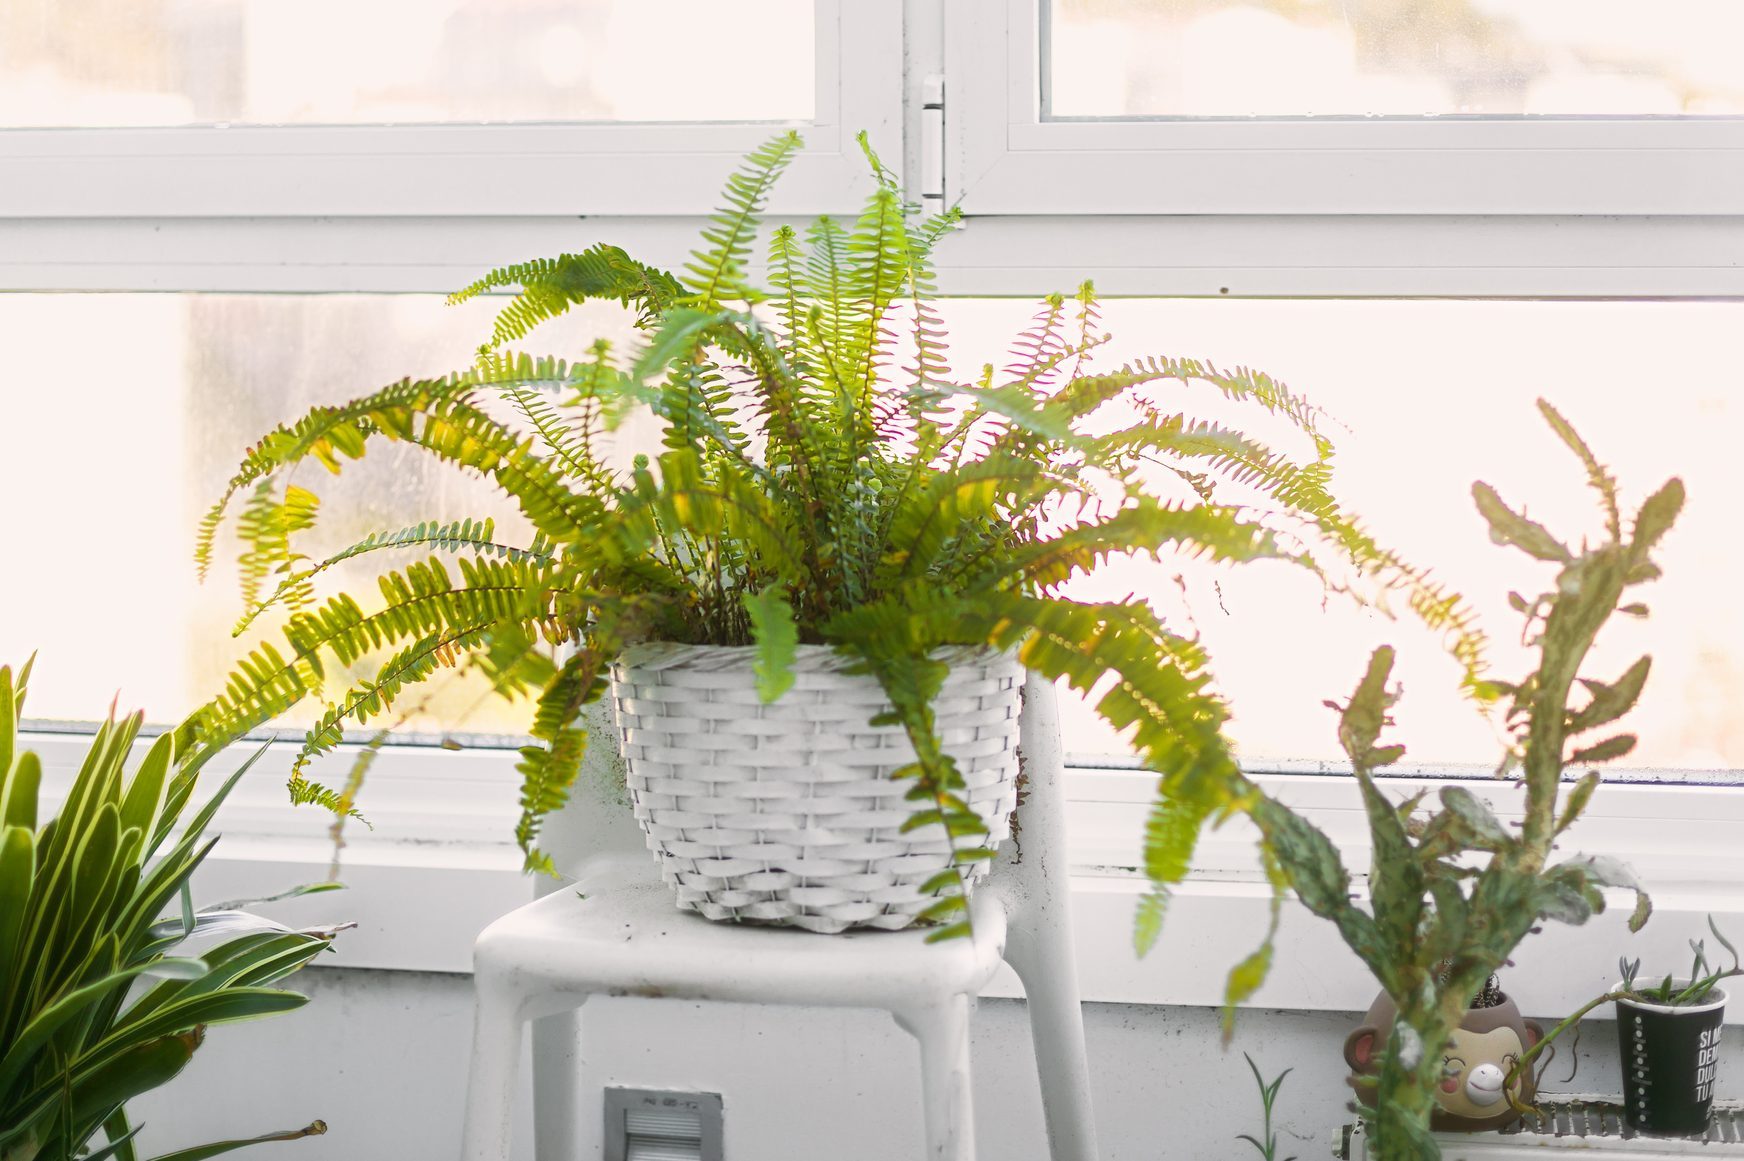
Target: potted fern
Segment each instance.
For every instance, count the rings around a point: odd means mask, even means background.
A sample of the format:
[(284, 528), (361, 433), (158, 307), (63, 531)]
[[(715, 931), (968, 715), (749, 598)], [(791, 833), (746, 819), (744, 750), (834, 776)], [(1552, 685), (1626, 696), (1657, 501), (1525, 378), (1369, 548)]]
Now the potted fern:
[[(306, 764), (445, 667), (481, 670), (505, 696), (536, 690), (516, 836), (532, 869), (550, 865), (537, 846), (542, 817), (563, 803), (587, 741), (582, 710), (612, 688), (637, 808), (685, 904), (719, 917), (815, 926), (941, 924), (941, 936), (965, 931), (965, 883), (987, 864), (1016, 796), (1013, 725), (1020, 668), (1102, 692), (1098, 707), (1172, 787), (1233, 767), (1203, 650), (1137, 599), (1091, 604), (1060, 595), (1061, 582), (1113, 555), (1181, 549), (1235, 563), (1271, 558), (1318, 570), (1309, 544), (1330, 542), (1361, 571), (1403, 586), (1431, 622), (1460, 624), (1459, 606), (1381, 551), (1346, 518), (1328, 490), (1331, 449), (1310, 406), (1265, 375), (1170, 357), (1099, 367), (1102, 333), (1093, 289), (1046, 299), (1004, 369), (952, 370), (934, 285), (932, 251), (959, 216), (921, 218), (868, 148), (874, 188), (858, 220), (777, 228), (767, 241), (766, 289), (746, 276), (766, 196), (801, 144), (791, 132), (757, 150), (730, 180), (702, 247), (677, 275), (653, 268), (608, 245), (494, 271), (453, 297), (518, 287), (475, 366), (441, 378), (403, 381), (271, 431), (251, 451), (203, 526), (197, 559), (204, 570), (229, 504), (242, 497), (249, 616), (287, 604), (286, 651), (261, 645), (198, 719), (215, 737), (254, 727), (310, 696), (326, 702), (291, 776), (295, 798), (350, 812), (359, 778), (334, 788), (308, 777)], [(383, 440), (409, 445), (494, 483), (537, 531), (526, 544), (501, 544), (483, 517), (412, 524), (311, 559), (291, 546), (315, 522), (317, 497), (287, 477), (306, 460), (336, 472)], [(572, 361), (511, 350), (539, 324), (590, 298), (636, 309), (643, 343), (623, 357), (601, 342)], [(1297, 458), (1193, 414), (1170, 392), (1191, 380), (1295, 425), (1313, 450)], [(421, 548), (438, 555), (380, 577), (386, 605), (372, 612), (345, 594), (315, 603), (320, 575), (342, 559)], [(663, 426), (662, 451), (613, 472), (598, 440), (631, 407), (649, 408)], [(326, 689), (331, 671), (392, 648), (375, 671)], [(1271, 509), (1219, 502), (1218, 480), (1250, 486)]]

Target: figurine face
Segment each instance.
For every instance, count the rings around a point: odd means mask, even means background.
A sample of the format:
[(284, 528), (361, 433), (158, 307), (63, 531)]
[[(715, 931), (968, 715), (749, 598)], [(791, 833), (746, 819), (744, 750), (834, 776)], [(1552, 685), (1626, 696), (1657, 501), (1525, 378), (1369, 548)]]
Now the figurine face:
[[(1465, 1029), (1457, 1030), (1443, 1052), (1443, 1072), (1435, 1099), (1442, 1109), (1459, 1118), (1484, 1119), (1508, 1110), (1502, 1083), (1524, 1049), (1518, 1032), (1513, 1027), (1500, 1027), (1488, 1032), (1476, 1032)], [(1517, 1077), (1511, 1089), (1514, 1097), (1519, 1098), (1520, 1083)]]
[[(1528, 1104), (1534, 1095), (1533, 1077), (1521, 1075), (1507, 1093), (1503, 1088), (1505, 1078), (1525, 1049), (1538, 1041), (1543, 1031), (1536, 1021), (1522, 1019), (1513, 1001), (1504, 997), (1501, 1005), (1468, 1011), (1460, 1029), (1456, 1030), (1441, 1052), (1441, 1073), (1436, 1093), (1437, 1107), (1431, 1127), (1447, 1132), (1502, 1128), (1518, 1117), (1509, 1096)], [(1345, 1042), (1345, 1057), (1353, 1072), (1348, 1083), (1361, 1094), (1371, 1092), (1392, 1030), (1395, 1014), (1391, 1000), (1383, 994), (1374, 1002), (1362, 1026), (1351, 1033)]]

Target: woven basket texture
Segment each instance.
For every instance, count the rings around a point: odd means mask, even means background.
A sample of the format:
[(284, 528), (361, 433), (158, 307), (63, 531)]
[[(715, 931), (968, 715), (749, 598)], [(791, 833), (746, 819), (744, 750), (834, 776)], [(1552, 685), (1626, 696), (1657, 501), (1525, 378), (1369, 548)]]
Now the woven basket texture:
[[(651, 644), (631, 648), (612, 669), (612, 692), (634, 811), (680, 907), (716, 920), (792, 926), (826, 934), (854, 927), (904, 929), (934, 900), (917, 887), (950, 864), (950, 846), (939, 824), (902, 832), (915, 806), (903, 799), (913, 782), (891, 780), (891, 772), (915, 759), (902, 729), (867, 724), (889, 704), (873, 677), (841, 672), (850, 663), (825, 646), (801, 646), (792, 688), (770, 705), (757, 696), (750, 648)], [(1019, 698), (1022, 672), (1014, 658), (966, 647), (940, 653), (952, 668), (934, 704), (941, 739), (965, 778), (967, 801), (989, 827), (989, 847), (1008, 839), (1016, 795)], [(988, 861), (974, 862), (970, 880), (985, 876)]]

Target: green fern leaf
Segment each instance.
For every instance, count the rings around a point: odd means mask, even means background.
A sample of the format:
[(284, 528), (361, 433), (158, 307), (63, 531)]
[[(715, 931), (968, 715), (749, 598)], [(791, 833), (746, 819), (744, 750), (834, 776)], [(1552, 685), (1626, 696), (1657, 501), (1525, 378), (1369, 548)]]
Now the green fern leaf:
[(730, 299), (747, 299), (749, 291), (742, 281), (744, 264), (748, 257), (757, 227), (757, 219), (774, 184), (803, 144), (798, 133), (791, 130), (774, 138), (748, 156), (743, 166), (731, 175), (723, 192), (724, 205), (702, 234), (708, 248), (694, 252), (681, 280), (690, 293), (687, 303), (703, 310), (714, 310)]
[(617, 301), (625, 306), (638, 305), (644, 322), (659, 316), (680, 295), (681, 287), (671, 274), (635, 261), (617, 246), (598, 244), (579, 254), (565, 254), (499, 268), (450, 296), (447, 301), (455, 305), (496, 289), (520, 287), (519, 293), (498, 316), (487, 351), (523, 339), (540, 324), (567, 312), (570, 307), (591, 300)]
[(783, 586), (778, 583), (769, 585), (756, 594), (746, 594), (744, 601), (751, 623), (751, 634), (758, 651), (755, 666), (759, 696), (764, 703), (775, 702), (796, 680), (792, 670), (800, 638), (792, 609), (787, 600)]

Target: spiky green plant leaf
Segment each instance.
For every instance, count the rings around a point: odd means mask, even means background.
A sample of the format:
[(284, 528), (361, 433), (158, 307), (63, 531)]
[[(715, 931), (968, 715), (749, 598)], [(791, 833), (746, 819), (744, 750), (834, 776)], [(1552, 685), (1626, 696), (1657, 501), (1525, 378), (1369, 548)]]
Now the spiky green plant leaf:
[[(1536, 600), (1511, 602), (1535, 630), (1536, 668), (1515, 683), (1483, 682), (1488, 696), (1507, 694), (1508, 768), (1520, 770), (1525, 803), (1518, 827), (1506, 825), (1470, 790), (1456, 785), (1441, 789), (1439, 811), (1425, 812), (1421, 793), (1403, 804), (1391, 800), (1373, 772), (1402, 755), (1402, 747), (1382, 741), (1396, 694), (1389, 685), (1394, 652), (1381, 647), (1348, 703), (1327, 702), (1339, 715), (1338, 734), (1366, 809), (1374, 855), (1363, 904), (1330, 839), (1266, 791), (1228, 768), (1213, 777), (1233, 808), (1247, 814), (1260, 830), (1264, 863), (1310, 912), (1330, 921), (1392, 999), (1399, 1015), (1378, 1075), (1363, 1080), (1370, 1153), (1383, 1161), (1432, 1161), (1441, 1154), (1428, 1129), (1442, 1068), (1441, 1054), (1421, 1047), (1447, 1042), (1479, 987), (1542, 920), (1581, 924), (1607, 905), (1602, 887), (1625, 887), (1637, 892), (1632, 930), (1647, 921), (1652, 905), (1630, 869), (1610, 858), (1583, 855), (1548, 864), (1555, 840), (1577, 822), (1600, 783), (1597, 773), (1565, 783), (1566, 767), (1623, 757), (1636, 738), (1625, 733), (1566, 753), (1572, 736), (1615, 721), (1636, 704), (1651, 665), (1644, 657), (1611, 684), (1578, 676), (1602, 627), (1614, 612), (1641, 612), (1623, 604), (1625, 589), (1659, 575), (1650, 555), (1682, 506), (1682, 486), (1675, 478), (1648, 500), (1627, 534), (1617, 516), (1615, 482), (1574, 430), (1552, 407), (1541, 403), (1541, 412), (1597, 490), (1608, 538), (1573, 553), (1549, 530), (1507, 507), (1490, 487), (1474, 485), (1474, 498), (1496, 541), (1563, 568), (1556, 589)], [(1231, 1005), (1252, 994), (1264, 972), (1268, 943), (1233, 969), (1226, 992)], [(1159, 846), (1174, 859), (1160, 868), (1174, 875), (1200, 829), (1196, 825), (1180, 834), (1159, 827)], [(1142, 914), (1144, 934), (1154, 936), (1161, 910), (1153, 903)], [(1216, 798), (1204, 790), (1192, 803), (1210, 819)], [(1588, 701), (1577, 710), (1570, 705), (1576, 683), (1586, 686)], [(1193, 818), (1176, 805), (1171, 819)]]
[[(202, 935), (269, 927), (280, 941), (263, 957), (252, 934), (221, 942), (196, 958), (170, 954), (194, 925), (183, 922), (179, 899), (214, 840), (204, 832), (252, 759), (224, 781), (192, 817), (183, 818), (204, 753), (184, 730), (159, 735), (129, 774), (130, 754), (141, 724), (138, 716), (103, 722), (57, 816), (37, 824), (34, 799), (41, 763), (35, 752), (16, 750), (20, 697), (0, 697), (7, 714), (0, 732), (14, 747), (5, 786), (9, 824), (0, 830), (0, 1156), (69, 1161), (82, 1157), (133, 1158), (133, 1133), (123, 1109), (128, 1100), (177, 1076), (197, 1049), (208, 1023), (255, 1018), (301, 1005), (304, 997), (268, 986), (300, 968), (331, 943), (331, 933), (293, 933), (235, 910), (220, 923), (208, 912)], [(0, 667), (0, 693), (18, 689), (11, 667)]]

